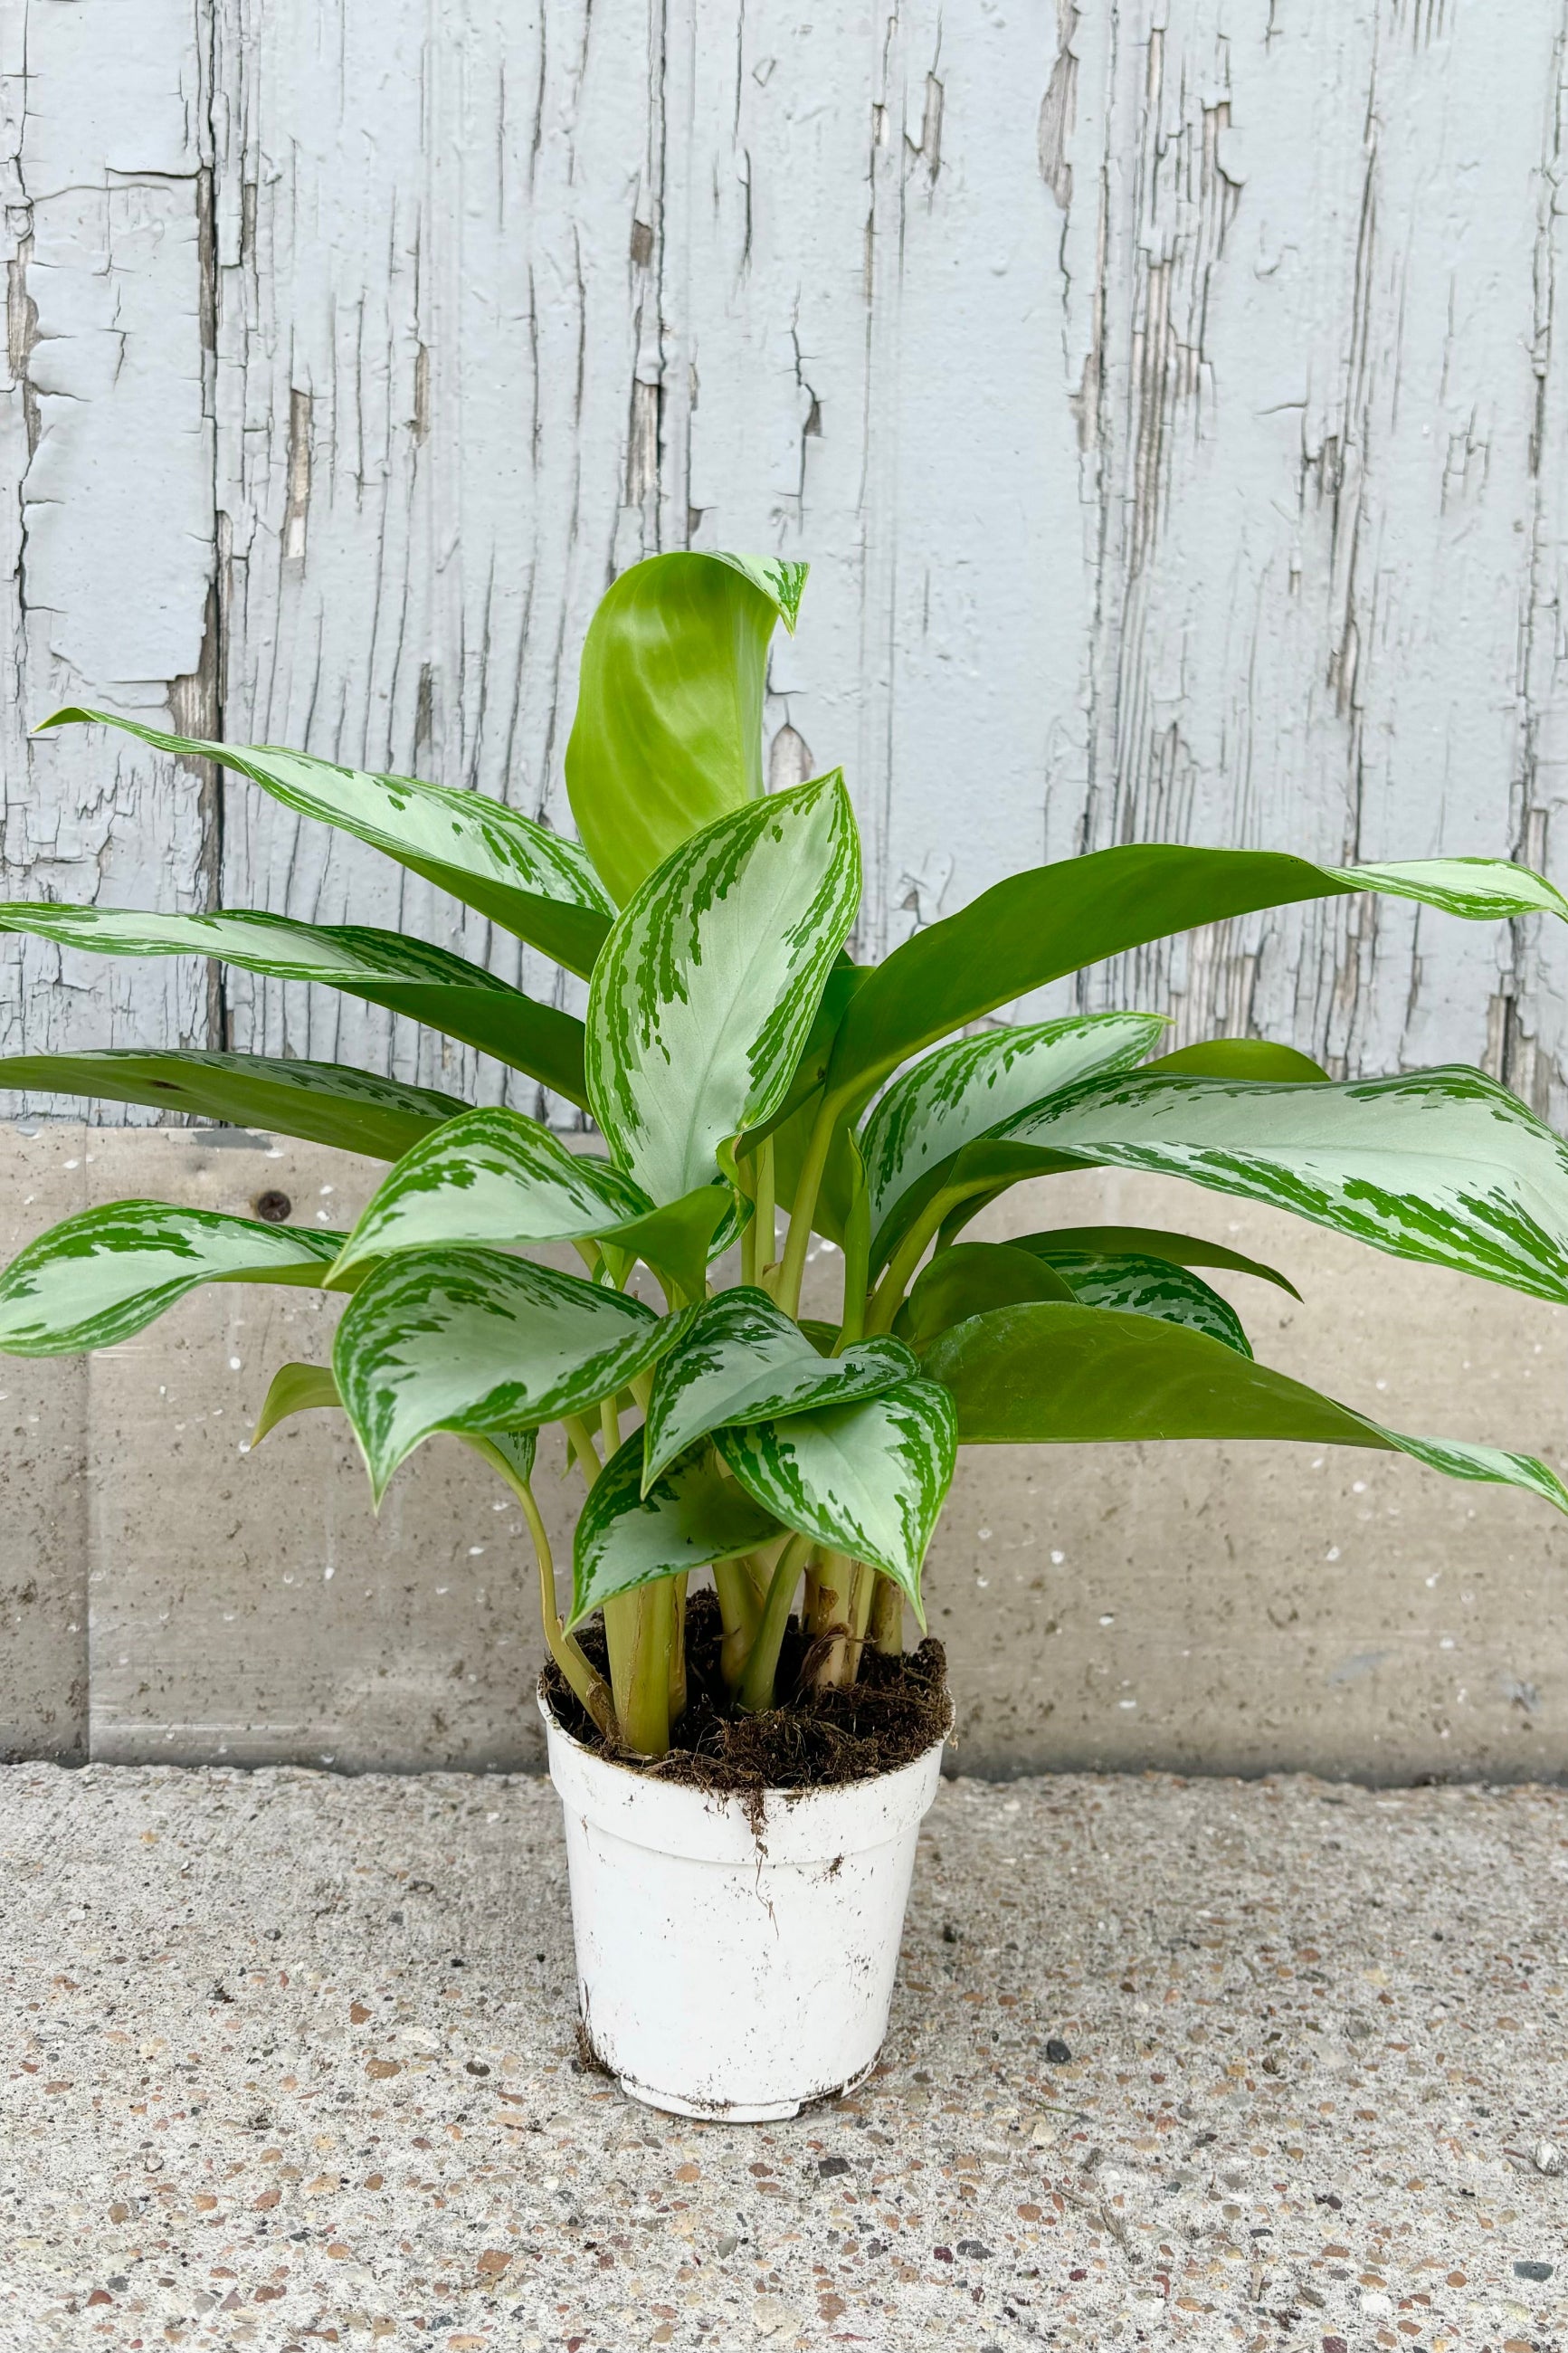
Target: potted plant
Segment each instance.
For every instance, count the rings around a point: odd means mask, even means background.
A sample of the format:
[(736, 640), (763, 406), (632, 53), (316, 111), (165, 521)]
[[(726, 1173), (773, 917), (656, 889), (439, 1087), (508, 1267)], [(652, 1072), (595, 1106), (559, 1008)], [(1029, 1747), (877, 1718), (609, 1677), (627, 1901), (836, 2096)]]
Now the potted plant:
[[(109, 953), (200, 955), (347, 990), (446, 1031), (591, 1113), (603, 1148), (574, 1153), (541, 1122), (349, 1068), (234, 1053), (135, 1051), (12, 1058), (0, 1082), (152, 1104), (293, 1134), (394, 1164), (351, 1234), (327, 1234), (139, 1200), (89, 1210), (32, 1241), (0, 1279), (0, 1348), (34, 1356), (114, 1344), (204, 1281), (312, 1284), (344, 1295), (331, 1364), (279, 1370), (257, 1427), (323, 1405), (348, 1415), (379, 1498), (401, 1461), (434, 1432), (458, 1436), (514, 1491), (533, 1536), (549, 1663), (540, 1698), (567, 1820), (584, 2020), (594, 2047), (636, 2096), (684, 2113), (779, 2117), (868, 2070), (883, 2035), (918, 1822), (932, 1795), (949, 1707), (936, 1645), (904, 1656), (904, 1622), (961, 1443), (1278, 1438), (1400, 1451), (1455, 1477), (1521, 1485), (1566, 1510), (1568, 1493), (1540, 1461), (1477, 1445), (1404, 1436), (1254, 1361), (1238, 1315), (1199, 1270), (1225, 1268), (1290, 1288), (1279, 1272), (1187, 1234), (1120, 1227), (1042, 1229), (998, 1244), (962, 1239), (975, 1212), (1025, 1178), (1100, 1165), (1153, 1170), (1284, 1208), (1387, 1251), (1568, 1300), (1568, 1163), (1558, 1139), (1495, 1082), (1462, 1067), (1340, 1083), (1289, 1048), (1235, 1039), (1160, 1054), (1161, 1016), (1130, 1011), (977, 1028), (1033, 989), (1174, 930), (1316, 896), (1375, 890), (1474, 919), (1568, 913), (1560, 894), (1525, 869), (1471, 859), (1340, 870), (1270, 851), (1130, 845), (1016, 874), (868, 968), (850, 956), (861, 887), (856, 822), (838, 771), (767, 797), (761, 772), (762, 696), (771, 632), (795, 626), (804, 566), (681, 553), (639, 564), (609, 588), (589, 631), (565, 772), (582, 847), (476, 794), (347, 769), (301, 754), (193, 742), (99, 713), (168, 751), (204, 757), (384, 851), (587, 981), (584, 1020), (401, 934), (253, 913), (152, 915), (45, 903), (0, 910), (3, 926)], [(538, 1430), (559, 1423), (584, 1484), (566, 1591), (530, 1485)], [(802, 1319), (802, 1276), (814, 1233), (842, 1254), (842, 1299), (831, 1323)], [(567, 1242), (583, 1262), (569, 1274), (526, 1253)]]

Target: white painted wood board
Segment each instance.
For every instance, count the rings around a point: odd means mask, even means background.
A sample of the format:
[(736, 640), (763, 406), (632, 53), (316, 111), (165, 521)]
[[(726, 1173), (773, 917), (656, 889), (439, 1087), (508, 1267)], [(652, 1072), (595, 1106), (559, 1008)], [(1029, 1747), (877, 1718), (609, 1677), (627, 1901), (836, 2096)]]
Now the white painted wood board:
[[(316, 918), (405, 922), (570, 998), (549, 966), (367, 852), (294, 822), (254, 794), (89, 735), (24, 747), (23, 725), (68, 693), (469, 785), (566, 826), (561, 766), (583, 630), (614, 570), (657, 547), (756, 545), (815, 560), (800, 637), (774, 649), (768, 724), (774, 778), (844, 762), (868, 845), (863, 949), (879, 952), (1021, 862), (1137, 836), (1290, 846), (1332, 859), (1471, 851), (1527, 856), (1564, 877), (1552, 822), (1563, 776), (1564, 407), (1556, 322), (1564, 41), (1561, 7), (1532, 0), (1506, 13), (1352, 0), (1333, 18), (1259, 0), (1104, 0), (1095, 6), (881, 5), (634, 0), (505, 9), (384, 0), (7, 0), (0, 16), (11, 356), (0, 393), (0, 574), (5, 580), (5, 890), (182, 906), (242, 901)], [(1536, 928), (1469, 930), (1405, 905), (1342, 904), (1266, 916), (1123, 960), (1084, 984), (1093, 1004), (1137, 999), (1174, 1012), (1184, 1034), (1261, 1029), (1357, 1071), (1477, 1058), (1561, 1117), (1568, 944)], [(531, 1099), (530, 1086), (331, 994), (176, 965), (87, 965), (12, 947), (4, 1033), (14, 1044), (176, 1037), (323, 1054)]]

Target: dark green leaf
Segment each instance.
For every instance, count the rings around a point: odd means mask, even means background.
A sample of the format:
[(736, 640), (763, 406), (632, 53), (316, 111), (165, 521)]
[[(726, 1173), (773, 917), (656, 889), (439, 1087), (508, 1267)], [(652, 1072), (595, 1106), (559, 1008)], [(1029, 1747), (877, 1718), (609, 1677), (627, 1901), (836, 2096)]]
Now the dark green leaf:
[(928, 1375), (945, 1383), (954, 1398), (962, 1443), (1080, 1443), (1199, 1440), (1281, 1440), (1401, 1451), (1454, 1477), (1521, 1486), (1568, 1512), (1568, 1494), (1550, 1469), (1533, 1458), (1457, 1441), (1412, 1438), (1384, 1428), (1309, 1388), (1246, 1357), (1214, 1338), (1182, 1325), (1110, 1310), (1046, 1303), (1005, 1308), (957, 1325), (940, 1336), (924, 1359)]
[(1237, 915), (1321, 897), (1371, 890), (1403, 896), (1472, 919), (1497, 919), (1540, 912), (1568, 915), (1568, 905), (1552, 885), (1523, 868), (1487, 860), (1454, 860), (1339, 869), (1271, 852), (1148, 844), (1119, 847), (1025, 871), (1001, 881), (958, 913), (922, 929), (889, 955), (853, 999), (837, 1039), (828, 1083), (849, 1104), (866, 1101), (881, 1079), (924, 1046), (1058, 978), (1158, 938)]
[(1249, 1038), (1223, 1038), (1191, 1045), (1152, 1060), (1142, 1066), (1144, 1071), (1216, 1078), (1296, 1083), (1329, 1082), (1331, 1074), (1310, 1057), (1289, 1046)]
[(311, 926), (280, 916), (251, 912), (182, 916), (50, 903), (0, 905), (0, 929), (24, 933), (90, 952), (142, 956), (185, 955), (210, 957), (274, 977), (324, 984), (436, 1028), (531, 1075), (580, 1105), (584, 1103), (583, 1025), (571, 1016), (534, 1000), (461, 957), (395, 932), (359, 926)]
[(1057, 1255), (1131, 1253), (1164, 1260), (1179, 1265), (1207, 1266), (1250, 1275), (1271, 1283), (1300, 1301), (1300, 1295), (1292, 1283), (1276, 1270), (1202, 1238), (1136, 1226), (1098, 1226), (1053, 1229), (1010, 1238), (1013, 1246), (1049, 1260)]
[(952, 1324), (985, 1311), (1026, 1301), (1071, 1301), (1075, 1295), (1069, 1281), (1037, 1256), (1005, 1244), (967, 1243), (942, 1250), (919, 1275), (894, 1328), (921, 1346)]
[(246, 1128), (280, 1134), (390, 1160), (397, 1159), (422, 1137), (469, 1107), (456, 1098), (347, 1066), (236, 1053), (110, 1050), (103, 1051), (0, 1057), (0, 1086), (142, 1104)]

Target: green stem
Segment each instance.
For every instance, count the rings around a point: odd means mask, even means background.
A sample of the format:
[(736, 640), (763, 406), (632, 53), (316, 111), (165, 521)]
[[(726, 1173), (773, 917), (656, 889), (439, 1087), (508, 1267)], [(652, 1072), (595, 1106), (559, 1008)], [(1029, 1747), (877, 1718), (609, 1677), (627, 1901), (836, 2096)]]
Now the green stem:
[(813, 1126), (795, 1191), (786, 1246), (773, 1295), (791, 1316), (798, 1316), (800, 1294), (814, 1214), (831, 1145), (834, 1128), (840, 1106), (838, 1097), (826, 1094)]
[(756, 1157), (755, 1210), (752, 1223), (757, 1238), (753, 1246), (756, 1279), (765, 1289), (773, 1271), (776, 1244), (774, 1145), (771, 1135), (760, 1145)]
[(621, 1443), (618, 1411), (614, 1395), (602, 1401), (600, 1411), (602, 1438), (605, 1450), (605, 1459), (607, 1462), (618, 1450)]
[(636, 1624), (626, 1702), (618, 1711), (624, 1741), (633, 1754), (655, 1757), (666, 1755), (669, 1745), (669, 1654), (674, 1621), (674, 1578), (666, 1576), (622, 1598), (636, 1604)]
[(867, 1330), (873, 1335), (889, 1331), (909, 1283), (942, 1219), (945, 1197), (939, 1195), (910, 1228), (896, 1250), (872, 1299), (866, 1321)]
[(726, 1685), (732, 1692), (740, 1683), (761, 1622), (762, 1602), (747, 1568), (740, 1559), (713, 1564), (713, 1576), (723, 1630), (721, 1664)]
[(802, 1569), (814, 1549), (812, 1538), (797, 1535), (785, 1546), (773, 1572), (761, 1621), (737, 1697), (737, 1705), (745, 1713), (762, 1713), (774, 1704), (774, 1684), (784, 1637), (787, 1628), (791, 1604)]
[(681, 1570), (671, 1580), (673, 1590), (672, 1625), (668, 1662), (668, 1715), (671, 1725), (679, 1724), (687, 1705), (688, 1692), (685, 1642), (689, 1571)]
[(757, 1167), (754, 1156), (750, 1155), (736, 1163), (736, 1172), (742, 1189), (753, 1205), (753, 1214), (743, 1229), (740, 1239), (741, 1277), (743, 1285), (754, 1286), (758, 1283), (759, 1271), (757, 1252), (758, 1223), (754, 1211)]
[(868, 1301), (870, 1230), (870, 1204), (859, 1153), (851, 1155), (856, 1171), (856, 1184), (845, 1228), (845, 1260), (841, 1327), (832, 1354), (840, 1356), (846, 1347), (864, 1335)]
[(883, 1655), (896, 1657), (903, 1653), (903, 1594), (892, 1579), (878, 1576), (870, 1617), (870, 1640), (875, 1650)]
[(612, 1693), (574, 1639), (565, 1631), (558, 1608), (552, 1554), (548, 1535), (528, 1481), (520, 1478), (498, 1450), (489, 1450), (480, 1440), (477, 1446), (502, 1474), (521, 1503), (534, 1547), (538, 1566), (542, 1618), (546, 1641), (552, 1656), (571, 1688), (602, 1734), (609, 1739), (615, 1736), (616, 1721)]
[(570, 1453), (576, 1460), (590, 1490), (596, 1482), (601, 1467), (590, 1430), (580, 1416), (563, 1418), (562, 1425), (567, 1439)]
[(856, 1594), (861, 1572), (849, 1556), (826, 1550), (820, 1556), (817, 1573), (817, 1591), (809, 1623), (812, 1643), (803, 1681), (813, 1690), (841, 1687), (853, 1682), (858, 1666), (859, 1646), (856, 1640)]

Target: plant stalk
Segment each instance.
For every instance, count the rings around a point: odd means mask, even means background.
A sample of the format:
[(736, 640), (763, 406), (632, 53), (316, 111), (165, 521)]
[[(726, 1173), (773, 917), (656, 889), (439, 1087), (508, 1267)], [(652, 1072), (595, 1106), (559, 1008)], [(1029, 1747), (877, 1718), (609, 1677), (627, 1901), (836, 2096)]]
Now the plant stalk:
[(858, 1152), (853, 1155), (857, 1175), (857, 1182), (845, 1229), (845, 1260), (841, 1327), (832, 1354), (840, 1356), (846, 1347), (864, 1336), (868, 1306), (868, 1270), (870, 1241), (870, 1204)]
[(801, 1288), (815, 1210), (832, 1142), (833, 1132), (840, 1106), (837, 1098), (826, 1092), (809, 1137), (795, 1194), (785, 1249), (773, 1295), (788, 1314), (798, 1317)]
[(910, 1229), (897, 1248), (874, 1294), (865, 1321), (868, 1332), (874, 1335), (889, 1331), (909, 1283), (942, 1219), (940, 1195)]
[(537, 1556), (542, 1615), (548, 1649), (569, 1685), (605, 1737), (614, 1739), (616, 1727), (613, 1694), (573, 1636), (566, 1633), (558, 1609), (552, 1547), (529, 1482), (510, 1476), (509, 1467), (497, 1459), (521, 1503)]
[(723, 1630), (721, 1662), (726, 1687), (732, 1693), (739, 1684), (761, 1623), (762, 1601), (745, 1566), (740, 1559), (714, 1564), (713, 1576)]
[(685, 1645), (689, 1571), (681, 1570), (672, 1578), (673, 1595), (672, 1626), (668, 1662), (668, 1715), (671, 1726), (678, 1724), (687, 1706), (688, 1689)]
[(762, 1713), (774, 1704), (774, 1685), (780, 1652), (788, 1623), (790, 1607), (802, 1569), (814, 1549), (812, 1538), (797, 1535), (784, 1546), (773, 1572), (761, 1621), (737, 1697), (737, 1705), (745, 1713)]
[(562, 1425), (566, 1437), (571, 1456), (576, 1460), (587, 1486), (591, 1489), (597, 1480), (601, 1466), (592, 1435), (586, 1423), (580, 1416), (563, 1418)]
[(774, 1146), (771, 1135), (759, 1147), (755, 1158), (756, 1178), (755, 1205), (752, 1226), (756, 1238), (753, 1246), (754, 1280), (764, 1289), (770, 1288), (773, 1271), (776, 1241)]
[(864, 1618), (857, 1628), (857, 1595), (862, 1577), (868, 1584), (867, 1611), (869, 1606), (868, 1585), (871, 1571), (859, 1569), (847, 1555), (824, 1551), (819, 1559), (817, 1595), (808, 1628), (813, 1638), (802, 1676), (803, 1687), (817, 1691), (848, 1686), (856, 1678), (864, 1632)]
[(879, 1575), (872, 1602), (870, 1620), (870, 1639), (873, 1648), (884, 1656), (898, 1657), (903, 1653), (903, 1594), (892, 1579)]
[(669, 1657), (675, 1614), (674, 1578), (667, 1576), (617, 1599), (633, 1605), (634, 1620), (626, 1702), (616, 1706), (623, 1740), (632, 1753), (651, 1757), (662, 1757), (668, 1750), (670, 1716)]

